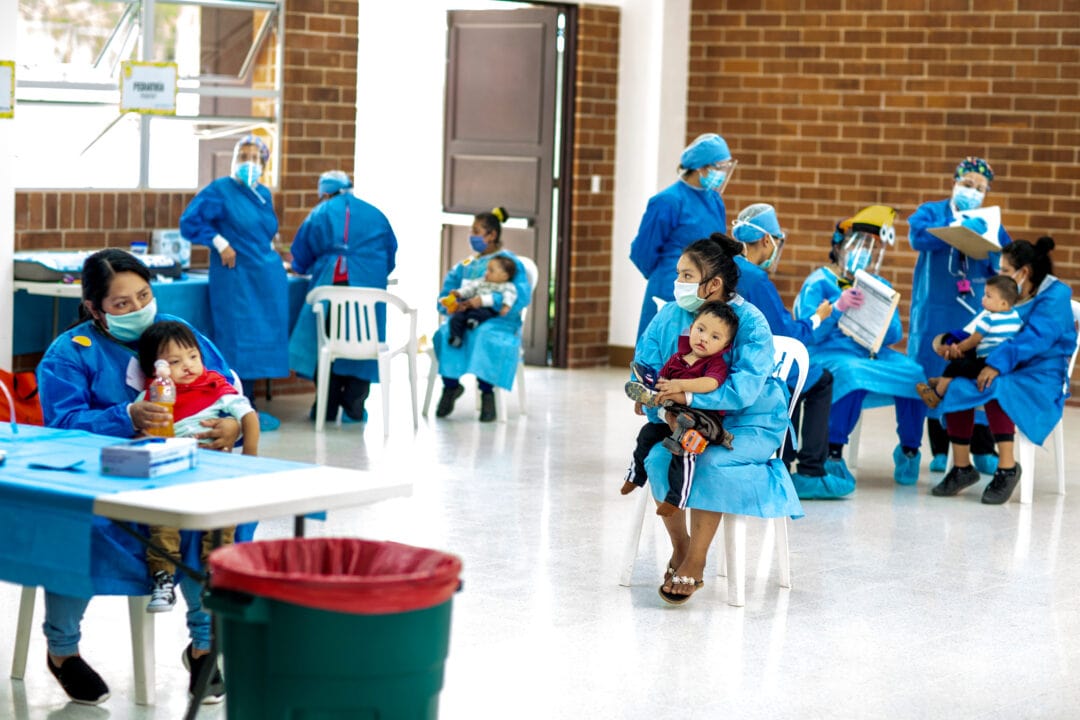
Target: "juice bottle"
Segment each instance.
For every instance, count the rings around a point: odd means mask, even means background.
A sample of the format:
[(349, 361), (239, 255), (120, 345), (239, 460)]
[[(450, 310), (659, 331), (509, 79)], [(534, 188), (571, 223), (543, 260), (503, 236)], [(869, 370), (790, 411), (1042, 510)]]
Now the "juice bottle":
[(148, 434), (163, 437), (174, 437), (174, 431), (172, 420), (172, 414), (176, 399), (176, 387), (171, 378), (171, 373), (167, 360), (157, 360), (154, 365), (155, 371), (155, 377), (147, 390), (147, 400), (168, 409), (170, 413), (170, 420), (167, 426), (146, 429)]

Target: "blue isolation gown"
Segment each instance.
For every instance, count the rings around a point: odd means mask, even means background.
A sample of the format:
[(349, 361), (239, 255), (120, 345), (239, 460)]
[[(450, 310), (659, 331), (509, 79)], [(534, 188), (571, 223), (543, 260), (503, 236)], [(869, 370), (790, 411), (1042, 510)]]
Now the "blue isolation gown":
[[(287, 278), (281, 258), (271, 245), (279, 227), (267, 187), (259, 185), (253, 190), (230, 177), (216, 179), (194, 197), (181, 216), (180, 229), (183, 236), (195, 243), (210, 247), (209, 292), (214, 341), (242, 379), (288, 377), (288, 301)], [(225, 268), (213, 244), (214, 236), (221, 234), (237, 253), (234, 269)]]
[[(822, 366), (815, 361), (813, 347), (816, 340), (812, 323), (808, 317), (795, 319), (785, 306), (776, 287), (765, 270), (749, 261), (744, 256), (734, 258), (740, 272), (738, 283), (739, 294), (760, 310), (766, 319), (773, 335), (787, 336), (799, 340), (810, 352), (810, 367), (803, 389), (809, 389), (821, 378)], [(788, 381), (793, 381), (796, 376), (794, 371)]]
[(630, 246), (630, 259), (648, 281), (642, 307), (637, 335), (639, 339), (657, 311), (654, 296), (666, 301), (673, 300), (673, 284), (676, 278), (677, 261), (687, 246), (696, 240), (709, 237), (713, 232), (726, 232), (726, 208), (718, 192), (697, 188), (680, 179), (651, 198), (640, 223), (637, 235)]
[[(739, 328), (727, 357), (730, 375), (719, 388), (709, 394), (694, 394), (691, 405), (696, 408), (725, 411), (724, 428), (733, 434), (732, 451), (716, 445), (709, 446), (698, 458), (687, 508), (768, 518), (785, 516), (802, 517), (803, 511), (789, 474), (781, 460), (774, 457), (789, 428), (787, 412), (788, 392), (784, 384), (772, 375), (774, 364), (774, 349), (768, 324), (759, 310), (738, 295), (729, 301), (739, 320)], [(694, 315), (672, 302), (662, 307), (637, 343), (635, 362), (659, 369), (677, 349), (679, 337), (690, 329)], [(654, 498), (662, 502), (668, 491), (668, 469), (672, 454), (658, 443), (646, 458), (646, 471)], [(647, 408), (650, 421), (661, 422), (656, 409)]]
[(1076, 345), (1077, 337), (1071, 306), (1072, 289), (1052, 276), (1047, 276), (1031, 299), (1014, 307), (1023, 321), (1023, 327), (1013, 338), (1005, 342), (987, 356), (987, 364), (1002, 373), (981, 393), (973, 380), (954, 377), (939, 407), (945, 413), (972, 408), (995, 399), (1026, 437), (1041, 445), (1062, 416), (1066, 394), (1062, 391), (1067, 379), (1067, 365)]
[[(321, 286), (332, 285), (335, 267), (342, 257), (347, 269), (349, 286), (386, 289), (388, 277), (395, 267), (397, 246), (396, 237), (386, 217), (378, 209), (349, 193), (341, 193), (326, 200), (315, 207), (298, 230), (291, 247), (293, 269), (298, 273), (311, 275), (308, 291)], [(289, 365), (300, 376), (313, 379), (317, 365), (317, 332), (315, 316), (310, 305), (306, 304), (300, 310), (289, 340)], [(335, 360), (332, 373), (378, 382), (378, 365), (376, 360)], [(379, 339), (385, 339), (385, 306), (377, 307)]]
[[(842, 313), (834, 312), (832, 316), (824, 320), (815, 333), (817, 340), (814, 350), (814, 359), (834, 375), (833, 398), (834, 406), (852, 392), (864, 391), (868, 393), (862, 404), (863, 409), (894, 404), (896, 398), (912, 399), (925, 408), (915, 388), (916, 384), (925, 381), (923, 370), (913, 359), (888, 347), (902, 338), (902, 329), (899, 312), (895, 310), (877, 357), (871, 358), (868, 350), (844, 334), (837, 325)], [(811, 316), (824, 299), (835, 304), (842, 292), (837, 277), (831, 269), (824, 267), (811, 273), (804, 282), (794, 306), (794, 317), (803, 318)], [(920, 412), (918, 418), (908, 417), (913, 426), (900, 431), (902, 435), (910, 435), (909, 442), (916, 448), (919, 444), (914, 438), (921, 438), (924, 413)], [(838, 442), (838, 437), (830, 430), (830, 442)], [(846, 438), (852, 427), (841, 433)], [(830, 419), (830, 429), (834, 426), (835, 417)], [(888, 284), (884, 279), (876, 276), (878, 280)]]
[[(932, 342), (936, 335), (966, 326), (980, 309), (986, 278), (996, 274), (1000, 255), (994, 252), (984, 261), (970, 258), (930, 233), (929, 228), (947, 227), (956, 219), (949, 199), (922, 204), (908, 219), (909, 230), (908, 237), (911, 247), (918, 252), (913, 279), (907, 352), (922, 368), (925, 377), (939, 377), (947, 364), (946, 360), (933, 351)], [(963, 278), (970, 281), (972, 293), (962, 297), (971, 310), (958, 301), (957, 282)], [(997, 237), (1003, 248), (1012, 241), (1002, 226)], [(931, 417), (940, 417), (940, 407), (928, 413)]]
[[(80, 430), (127, 440), (136, 435), (126, 408), (145, 388), (145, 378), (139, 366), (136, 343), (121, 343), (99, 329), (93, 321), (86, 321), (58, 336), (48, 348), (37, 369), (39, 392), (46, 427)], [(149, 594), (150, 581), (145, 562), (145, 547), (105, 518), (95, 517), (93, 521), (91, 562), (95, 591), (99, 594)], [(205, 367), (231, 377), (231, 371), (218, 349), (195, 329)], [(181, 532), (181, 549), (185, 562), (195, 567), (200, 567), (200, 532)], [(254, 524), (239, 527), (237, 541), (251, 540)], [(180, 318), (159, 313), (154, 321), (170, 320), (183, 322)]]
[[(465, 333), (462, 346), (455, 348), (448, 345), (450, 323), (443, 323), (435, 333), (433, 341), (441, 377), (458, 379), (467, 373), (506, 390), (512, 389), (520, 357), (522, 320), (521, 313), (530, 304), (532, 291), (524, 266), (511, 252), (503, 250), (491, 255), (475, 255), (457, 264), (445, 276), (439, 297), (445, 297), (449, 292), (460, 288), (465, 280), (482, 278), (489, 260), (496, 255), (504, 255), (513, 258), (517, 267), (513, 282), (517, 290), (517, 300), (507, 315), (493, 317)], [(495, 293), (496, 307), (501, 307), (501, 294)], [(437, 303), (440, 314), (447, 315), (446, 307)]]

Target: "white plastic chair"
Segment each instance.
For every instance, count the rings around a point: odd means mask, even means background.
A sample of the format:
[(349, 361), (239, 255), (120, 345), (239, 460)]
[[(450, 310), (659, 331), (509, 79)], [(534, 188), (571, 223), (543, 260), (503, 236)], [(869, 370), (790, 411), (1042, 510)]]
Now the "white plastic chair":
[[(438, 375), (438, 363), (433, 344), (424, 351), (430, 358), (430, 368), (422, 413), (424, 417), (428, 416), (436, 379)], [(526, 400), (524, 362), (524, 347), (519, 349), (519, 359), (514, 382), (518, 393), (519, 415), (526, 415)], [(524, 268), (530, 284), (530, 295), (534, 294), (538, 279), (538, 269), (534, 261), (530, 258), (522, 256), (516, 256)], [(496, 386), (494, 390), (496, 407), (496, 417), (499, 422), (506, 422), (506, 391)], [(522, 327), (525, 327), (529, 305), (522, 310), (521, 317)], [(478, 392), (477, 399), (477, 407), (479, 408), (480, 396)]]
[[(745, 605), (745, 550), (746, 516), (726, 514), (721, 519), (722, 528), (718, 529), (717, 535), (723, 537), (724, 549), (721, 559), (718, 576), (728, 576), (728, 603), (735, 606)], [(805, 346), (796, 339), (783, 336), (774, 336), (774, 376), (786, 380), (794, 364), (799, 374), (791, 396), (788, 415), (790, 419), (803, 388), (809, 370), (809, 357)], [(648, 492), (641, 492), (637, 500), (620, 569), (619, 585), (630, 586), (633, 567), (636, 560), (645, 511), (652, 494)], [(791, 588), (789, 548), (786, 517), (767, 519), (775, 534), (781, 587)], [(783, 442), (777, 452), (776, 457), (782, 457)]]
[[(145, 611), (150, 596), (131, 596), (127, 598), (133, 657), (136, 703), (140, 705), (153, 705), (155, 700), (155, 653), (154, 616)], [(11, 673), (11, 679), (24, 679), (30, 640), (37, 588), (24, 585), (21, 592)]]
[[(1036, 445), (1017, 428), (1015, 442), (1017, 459), (1022, 469), (1020, 483), (1020, 503), (1030, 504), (1033, 498), (1034, 486), (1035, 451)], [(1065, 496), (1065, 437), (1062, 417), (1049, 435), (1053, 439), (1057, 478), (1057, 493)], [(1080, 346), (1080, 334), (1078, 334), (1078, 341), (1070, 360), (1062, 393), (1068, 393)], [(1071, 304), (1074, 323), (1080, 332), (1080, 301), (1073, 300)]]
[[(318, 335), (318, 356), (316, 416), (316, 432), (323, 432), (332, 364), (335, 359), (374, 360), (378, 361), (379, 383), (382, 389), (384, 438), (389, 435), (390, 387), (390, 359), (402, 353), (408, 357), (412, 415), (414, 431), (418, 426), (417, 377), (417, 337), (416, 333), (417, 311), (393, 294), (381, 289), (341, 286), (320, 286), (307, 293), (306, 302), (313, 306)], [(409, 318), (409, 336), (403, 345), (393, 348), (378, 339), (376, 307), (380, 304), (386, 304), (388, 333), (392, 321), (389, 310), (392, 306)]]

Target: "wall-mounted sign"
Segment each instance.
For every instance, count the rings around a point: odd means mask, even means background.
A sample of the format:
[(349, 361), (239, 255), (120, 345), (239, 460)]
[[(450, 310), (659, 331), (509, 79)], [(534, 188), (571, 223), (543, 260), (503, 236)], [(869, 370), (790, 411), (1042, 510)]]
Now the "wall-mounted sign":
[(133, 112), (144, 114), (175, 115), (178, 71), (176, 63), (162, 63), (126, 61), (122, 64), (120, 90), (120, 113)]
[(0, 118), (11, 118), (14, 116), (15, 76), (15, 66), (14, 61), (0, 60)]

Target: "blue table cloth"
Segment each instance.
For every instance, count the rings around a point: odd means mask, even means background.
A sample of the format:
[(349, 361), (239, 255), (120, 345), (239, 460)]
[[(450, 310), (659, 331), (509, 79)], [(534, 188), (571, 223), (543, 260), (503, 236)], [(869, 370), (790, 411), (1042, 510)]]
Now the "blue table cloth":
[[(57, 332), (61, 332), (76, 322), (80, 300), (73, 298), (58, 298), (31, 294), (24, 290), (17, 290), (14, 295), (13, 355), (44, 352), (54, 337), (53, 326), (53, 314), (54, 300), (59, 303)], [(169, 282), (153, 281), (152, 286), (160, 312), (175, 315), (185, 320), (213, 341), (207, 274), (188, 274), (183, 278)], [(304, 276), (289, 276), (289, 331), (293, 326), (306, 297), (309, 279)]]
[[(7, 423), (0, 427), (0, 450), (7, 452), (6, 462), (0, 466), (0, 576), (2, 580), (29, 586), (39, 585), (60, 594), (82, 597), (102, 594), (140, 595), (149, 593), (150, 582), (145, 563), (145, 547), (110, 521), (93, 515), (94, 498), (106, 494), (313, 467), (294, 462), (201, 450), (197, 468), (153, 478), (128, 478), (101, 475), (99, 458), (101, 447), (122, 442), (116, 438), (75, 431), (20, 425), (16, 434)], [(200, 532), (182, 533), (182, 554), (188, 563), (198, 567)], [(238, 527), (237, 541), (251, 540), (255, 525), (251, 524)], [(38, 469), (30, 466), (40, 463), (56, 468), (79, 463), (73, 470)]]

